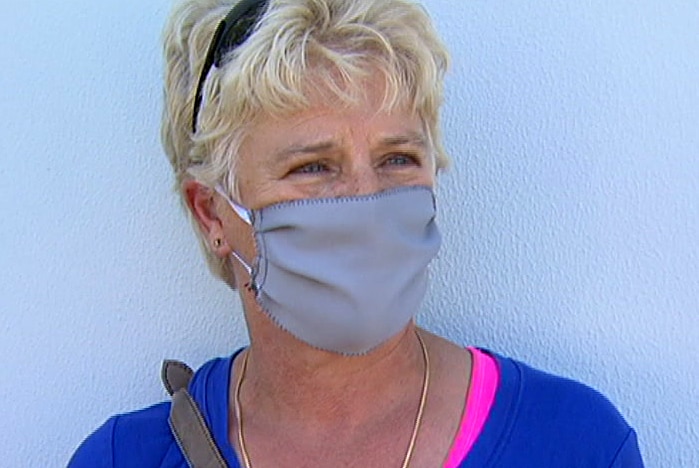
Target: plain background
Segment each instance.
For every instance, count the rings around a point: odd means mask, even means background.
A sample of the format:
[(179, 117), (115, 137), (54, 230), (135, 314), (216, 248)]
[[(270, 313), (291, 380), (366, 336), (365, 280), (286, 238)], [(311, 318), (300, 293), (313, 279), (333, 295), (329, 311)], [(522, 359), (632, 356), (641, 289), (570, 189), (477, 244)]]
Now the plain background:
[[(648, 467), (699, 467), (699, 202), (699, 4), (693, 0), (484, 1), (424, 0), (453, 56), (443, 120), (444, 137), (455, 162), (439, 183), (439, 219), (446, 241), (432, 271), (432, 287), (419, 321), (459, 343), (482, 346), (522, 359), (537, 367), (582, 381), (606, 393), (638, 431)], [(28, 0), (3, 3), (0, 48), (0, 159), (0, 368), (0, 467), (63, 466), (80, 441), (111, 414), (139, 408), (166, 398), (158, 378), (162, 358), (181, 358), (196, 367), (210, 357), (227, 354), (247, 342), (236, 296), (210, 277), (172, 189), (172, 176), (158, 141), (161, 100), (160, 32), (170, 7), (169, 0), (70, 1)]]

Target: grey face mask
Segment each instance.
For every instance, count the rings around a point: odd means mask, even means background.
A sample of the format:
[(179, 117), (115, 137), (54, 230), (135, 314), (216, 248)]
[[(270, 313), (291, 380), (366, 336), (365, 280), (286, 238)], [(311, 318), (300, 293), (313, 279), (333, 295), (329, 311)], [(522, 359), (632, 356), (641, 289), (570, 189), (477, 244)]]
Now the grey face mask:
[(364, 354), (399, 333), (417, 313), (427, 288), (427, 266), (436, 255), (442, 241), (435, 222), (435, 198), (429, 187), (415, 186), (399, 188), (364, 196), (298, 200), (271, 205), (258, 210), (249, 211), (227, 198), (233, 209), (242, 219), (253, 227), (258, 255), (253, 265), (249, 265), (234, 251), (233, 256), (248, 270), (257, 299), (262, 308), (278, 326), (310, 345), (325, 350), (347, 355)]

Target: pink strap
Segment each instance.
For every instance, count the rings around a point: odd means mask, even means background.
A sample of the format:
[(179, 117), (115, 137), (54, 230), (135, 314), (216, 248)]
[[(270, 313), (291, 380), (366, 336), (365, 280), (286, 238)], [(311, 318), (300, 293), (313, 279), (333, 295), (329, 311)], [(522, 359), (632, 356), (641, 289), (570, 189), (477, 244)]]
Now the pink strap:
[(465, 458), (478, 437), (487, 419), (495, 399), (495, 395), (499, 382), (499, 369), (497, 363), (493, 357), (475, 348), (468, 348), (472, 355), (472, 374), (470, 388), (468, 392), (464, 413), (461, 421), (459, 430), (446, 461), (445, 468), (457, 468)]

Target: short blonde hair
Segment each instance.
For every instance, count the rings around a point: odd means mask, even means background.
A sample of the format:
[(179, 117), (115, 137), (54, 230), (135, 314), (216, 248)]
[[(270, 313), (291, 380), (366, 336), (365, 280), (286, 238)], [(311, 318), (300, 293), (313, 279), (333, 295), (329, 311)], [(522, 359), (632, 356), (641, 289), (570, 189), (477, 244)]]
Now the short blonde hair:
[[(164, 32), (165, 80), (165, 101), (162, 125), (162, 141), (176, 176), (176, 184), (180, 193), (183, 180), (193, 177), (199, 182), (212, 188), (219, 184), (237, 196), (235, 169), (238, 151), (248, 123), (261, 112), (278, 115), (301, 110), (308, 106), (307, 93), (311, 74), (339, 99), (351, 105), (370, 71), (379, 70), (387, 81), (384, 104), (386, 110), (398, 105), (406, 105), (422, 118), (432, 144), (436, 169), (446, 167), (448, 159), (440, 140), (439, 120), (444, 74), (448, 65), (448, 55), (424, 9), (410, 0), (271, 0), (246, 41), (226, 55), (220, 68), (211, 68), (203, 88), (203, 102), (199, 113), (196, 133), (192, 128), (192, 116), (197, 84), (215, 28), (235, 4), (223, 0), (184, 0), (173, 10)], [(213, 255), (206, 240), (200, 235), (201, 242), (213, 273), (233, 285), (227, 262)]]

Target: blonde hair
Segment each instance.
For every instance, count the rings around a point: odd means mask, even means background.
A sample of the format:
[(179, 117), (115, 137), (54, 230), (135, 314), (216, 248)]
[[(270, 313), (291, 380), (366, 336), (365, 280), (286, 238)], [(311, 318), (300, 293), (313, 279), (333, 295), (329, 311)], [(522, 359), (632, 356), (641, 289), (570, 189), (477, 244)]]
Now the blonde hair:
[[(277, 115), (298, 111), (308, 107), (306, 96), (311, 78), (350, 106), (372, 70), (384, 74), (387, 83), (383, 105), (387, 111), (397, 105), (406, 105), (422, 119), (432, 144), (436, 169), (444, 168), (448, 162), (439, 134), (439, 111), (442, 100), (443, 77), (448, 65), (448, 55), (424, 9), (410, 0), (270, 0), (264, 13), (245, 42), (227, 54), (220, 67), (211, 69), (204, 85), (202, 106), (199, 113), (196, 133), (192, 131), (192, 116), (197, 84), (215, 28), (235, 4), (222, 0), (184, 0), (173, 10), (164, 32), (165, 82), (165, 101), (162, 125), (162, 142), (176, 175), (176, 185), (181, 194), (182, 181), (190, 177), (211, 188), (219, 184), (237, 197), (235, 170), (238, 150), (246, 130), (246, 124), (262, 112)], [(205, 239), (200, 235), (201, 242), (213, 273), (233, 285), (227, 262), (212, 254)]]

